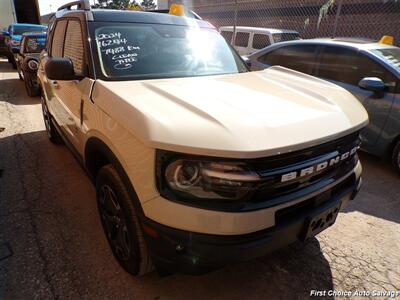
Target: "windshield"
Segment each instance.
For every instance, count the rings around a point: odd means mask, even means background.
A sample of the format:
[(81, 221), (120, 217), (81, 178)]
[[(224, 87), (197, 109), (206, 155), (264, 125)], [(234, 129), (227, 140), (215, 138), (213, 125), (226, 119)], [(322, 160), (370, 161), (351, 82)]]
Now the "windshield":
[(39, 53), (45, 48), (46, 38), (42, 37), (28, 37), (30, 38), (26, 38), (25, 45), (25, 53)]
[(13, 35), (21, 35), (28, 32), (42, 32), (46, 31), (47, 28), (44, 26), (14, 26), (13, 29)]
[(272, 35), (275, 43), (286, 41), (295, 40), (299, 40), (300, 38), (299, 33), (277, 33)]
[(388, 64), (395, 68), (399, 73), (400, 71), (400, 48), (391, 48), (387, 49), (379, 49), (371, 50), (371, 51), (382, 59)]
[(102, 71), (107, 78), (121, 78), (143, 79), (176, 77), (199, 76), (245, 72), (247, 68), (239, 57), (228, 45), (223, 37), (215, 30), (172, 25), (152, 24), (126, 24), (110, 25), (104, 26), (98, 25), (95, 30), (95, 38)]

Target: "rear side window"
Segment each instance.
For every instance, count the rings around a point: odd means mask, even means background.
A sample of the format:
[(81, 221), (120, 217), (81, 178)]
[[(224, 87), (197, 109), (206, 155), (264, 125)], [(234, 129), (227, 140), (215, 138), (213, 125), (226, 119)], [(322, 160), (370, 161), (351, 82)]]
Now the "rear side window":
[(317, 72), (317, 76), (336, 81), (357, 86), (360, 80), (366, 77), (377, 77), (381, 79), (390, 90), (394, 90), (396, 85), (396, 78), (388, 71), (383, 67), (371, 59), (360, 53), (351, 49), (340, 47), (326, 47), (323, 51), (320, 63)]
[(312, 74), (314, 68), (316, 64), (317, 46), (315, 45), (294, 45), (290, 46), (284, 47), (278, 49), (273, 52), (269, 53), (264, 59), (265, 62), (261, 61), (263, 63), (271, 65), (279, 65), (301, 72), (308, 74)]
[(62, 21), (57, 22), (52, 40), (51, 52), (51, 56), (56, 57), (62, 57), (64, 41), (65, 33), (66, 26), (68, 21), (64, 20), (60, 20)]
[(252, 47), (252, 48), (257, 49), (261, 49), (266, 47), (270, 45), (270, 40), (268, 35), (264, 34), (254, 34), (253, 38)]
[(229, 44), (230, 44), (232, 40), (233, 32), (229, 31), (222, 31), (221, 34)]
[(248, 46), (248, 42), (250, 34), (248, 33), (242, 32), (238, 32), (236, 33), (235, 46), (243, 47), (247, 47)]
[(71, 20), (68, 23), (67, 31), (66, 31), (64, 51), (63, 57), (70, 58), (73, 63), (74, 68), (76, 75), (83, 75), (83, 65), (84, 49), (82, 37), (82, 32), (81, 27), (79, 21)]

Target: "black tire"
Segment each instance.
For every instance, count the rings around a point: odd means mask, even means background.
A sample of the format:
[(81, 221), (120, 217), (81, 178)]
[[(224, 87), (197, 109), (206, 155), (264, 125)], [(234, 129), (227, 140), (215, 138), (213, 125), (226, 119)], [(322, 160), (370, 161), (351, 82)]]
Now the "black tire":
[(46, 129), (47, 134), (50, 141), (54, 144), (61, 144), (64, 142), (63, 141), (57, 130), (54, 125), (52, 119), (50, 112), (49, 112), (43, 96), (41, 100), (42, 109), (43, 117)]
[(10, 56), (9, 57), (9, 61), (12, 65), (13, 69), (17, 69), (17, 65), (15, 59), (16, 58), (12, 55)]
[(24, 71), (22, 71), (23, 73), (25, 88), (28, 95), (28, 96), (32, 97), (39, 96), (40, 94), (40, 88), (37, 81), (36, 74), (34, 73), (28, 73)]
[(139, 220), (131, 198), (121, 178), (112, 165), (106, 165), (100, 169), (96, 179), (96, 195), (101, 222), (109, 244), (114, 255), (118, 262), (126, 271), (135, 276), (140, 276), (150, 272), (154, 269), (150, 255), (148, 251)]
[(24, 77), (21, 75), (22, 71), (21, 69), (17, 67), (18, 75), (20, 80), (24, 80), (25, 74)]
[(392, 163), (397, 172), (400, 174), (400, 141), (398, 141), (394, 148), (392, 155)]

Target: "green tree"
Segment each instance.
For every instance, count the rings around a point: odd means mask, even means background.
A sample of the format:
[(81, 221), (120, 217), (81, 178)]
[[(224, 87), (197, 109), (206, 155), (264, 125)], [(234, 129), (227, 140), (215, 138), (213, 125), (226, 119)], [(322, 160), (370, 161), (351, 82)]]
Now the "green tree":
[(154, 0), (143, 0), (141, 4), (142, 7), (147, 10), (155, 9), (156, 7), (156, 3), (155, 5)]
[(113, 9), (124, 10), (131, 6), (137, 5), (135, 0), (98, 0), (96, 1), (97, 3), (92, 7), (96, 8)]

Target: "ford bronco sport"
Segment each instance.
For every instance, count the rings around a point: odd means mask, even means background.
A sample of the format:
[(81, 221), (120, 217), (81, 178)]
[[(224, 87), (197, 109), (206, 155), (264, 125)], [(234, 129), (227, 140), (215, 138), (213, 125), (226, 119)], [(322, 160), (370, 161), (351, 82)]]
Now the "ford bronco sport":
[(123, 268), (136, 276), (153, 270), (199, 274), (239, 261), (259, 257), (279, 247), (314, 236), (334, 223), (340, 209), (357, 194), (361, 181), (361, 166), (356, 153), (359, 143), (358, 133), (367, 123), (367, 114), (359, 102), (346, 90), (322, 80), (280, 67), (258, 72), (249, 72), (243, 61), (212, 25), (200, 19), (152, 12), (92, 10), (88, 1), (76, 1), (60, 8), (49, 31), (47, 49), (41, 54), (38, 75), (42, 89), (42, 107), (47, 133), (53, 143), (63, 140), (76, 154), (96, 186), (98, 208), (104, 230), (114, 255)]

